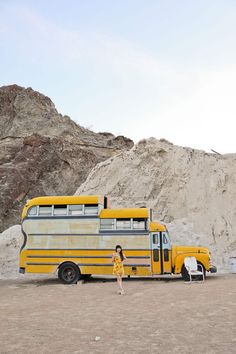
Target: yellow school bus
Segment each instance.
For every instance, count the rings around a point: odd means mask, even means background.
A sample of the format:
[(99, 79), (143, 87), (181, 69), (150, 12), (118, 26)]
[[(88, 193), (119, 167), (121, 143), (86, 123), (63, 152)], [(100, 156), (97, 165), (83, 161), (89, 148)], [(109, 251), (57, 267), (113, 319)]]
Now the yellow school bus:
[(20, 253), (20, 273), (57, 273), (60, 280), (66, 284), (74, 283), (83, 278), (88, 277), (93, 274), (108, 275), (112, 274), (113, 265), (111, 261), (111, 256), (117, 243), (121, 245), (128, 260), (124, 263), (125, 275), (130, 276), (152, 276), (162, 274), (182, 274), (183, 278), (187, 279), (188, 275), (184, 265), (184, 257), (189, 256), (194, 256), (205, 271), (216, 272), (216, 267), (212, 266), (210, 260), (210, 251), (205, 247), (172, 245), (166, 226), (152, 219), (152, 210), (147, 208), (134, 208), (110, 209), (108, 197), (103, 196), (51, 196), (47, 197), (40, 197), (29, 200), (22, 211), (22, 232), (24, 236), (24, 241)]

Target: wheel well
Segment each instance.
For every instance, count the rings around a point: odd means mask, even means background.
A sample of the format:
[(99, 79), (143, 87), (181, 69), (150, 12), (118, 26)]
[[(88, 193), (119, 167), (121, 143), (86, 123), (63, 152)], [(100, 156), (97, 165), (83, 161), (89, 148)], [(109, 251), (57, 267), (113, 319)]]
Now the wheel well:
[[(201, 265), (206, 271), (206, 268), (202, 262), (201, 262), (196, 258), (197, 263), (200, 264), (201, 264)], [(181, 267), (181, 272), (184, 266), (184, 260), (183, 258), (183, 263)], [(186, 257), (187, 257), (187, 256), (186, 255)]]
[[(196, 259), (198, 265), (199, 263), (203, 268), (205, 271), (206, 269), (203, 263)], [(185, 268), (184, 262), (183, 263), (181, 269), (181, 273), (184, 266)]]
[(61, 263), (60, 264), (57, 269), (57, 271), (64, 265), (72, 265), (77, 267), (80, 273), (80, 269), (77, 264), (71, 261), (64, 261)]

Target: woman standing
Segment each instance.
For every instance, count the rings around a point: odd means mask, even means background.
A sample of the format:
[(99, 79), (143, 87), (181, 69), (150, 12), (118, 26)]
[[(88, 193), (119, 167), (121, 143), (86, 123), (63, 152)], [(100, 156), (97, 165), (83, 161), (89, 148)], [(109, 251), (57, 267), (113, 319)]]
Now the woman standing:
[(124, 276), (124, 271), (123, 262), (126, 261), (126, 257), (124, 254), (120, 245), (117, 245), (115, 249), (115, 251), (112, 255), (112, 262), (114, 263), (113, 270), (113, 275), (116, 275), (117, 279), (118, 289), (118, 294), (124, 295), (124, 290), (122, 286), (122, 276)]

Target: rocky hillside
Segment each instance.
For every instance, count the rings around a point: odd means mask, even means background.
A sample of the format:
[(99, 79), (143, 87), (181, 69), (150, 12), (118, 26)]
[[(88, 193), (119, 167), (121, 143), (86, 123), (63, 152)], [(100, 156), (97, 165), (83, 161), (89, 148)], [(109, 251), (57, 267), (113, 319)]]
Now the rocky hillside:
[(173, 243), (182, 244), (196, 244), (209, 246), (212, 251), (214, 259), (220, 270), (228, 270), (229, 256), (236, 256), (236, 154), (222, 155), (211, 154), (189, 148), (175, 146), (167, 141), (152, 138), (140, 142), (130, 150), (122, 152), (97, 165), (90, 173), (85, 183), (77, 190), (77, 194), (93, 194), (97, 193), (111, 195), (112, 206), (141, 206), (145, 205), (156, 209), (156, 218), (167, 223)]
[(21, 208), (27, 199), (39, 195), (62, 195), (73, 194), (81, 183), (84, 182), (91, 169), (98, 163), (124, 150), (130, 149), (133, 145), (132, 141), (122, 136), (115, 136), (109, 133), (95, 133), (78, 125), (69, 118), (58, 113), (53, 103), (49, 98), (30, 88), (25, 89), (16, 85), (0, 87), (0, 217), (0, 231), (19, 222)]

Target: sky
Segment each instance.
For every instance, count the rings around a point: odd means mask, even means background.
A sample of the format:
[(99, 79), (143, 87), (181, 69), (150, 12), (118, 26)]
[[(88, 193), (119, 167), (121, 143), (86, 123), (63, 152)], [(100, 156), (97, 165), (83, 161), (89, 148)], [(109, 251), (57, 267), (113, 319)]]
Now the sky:
[(0, 86), (14, 84), (32, 88), (50, 97), (60, 113), (68, 115), (79, 124), (98, 132), (108, 131), (118, 135), (128, 136), (136, 142), (141, 139), (150, 137), (165, 138), (174, 144), (223, 153), (236, 153), (235, 123), (236, 119), (236, 0), (230, 0), (80, 0), (0, 0)]

